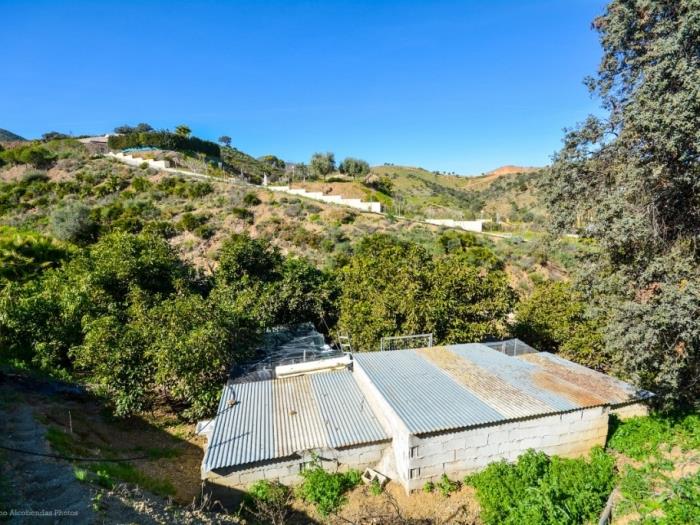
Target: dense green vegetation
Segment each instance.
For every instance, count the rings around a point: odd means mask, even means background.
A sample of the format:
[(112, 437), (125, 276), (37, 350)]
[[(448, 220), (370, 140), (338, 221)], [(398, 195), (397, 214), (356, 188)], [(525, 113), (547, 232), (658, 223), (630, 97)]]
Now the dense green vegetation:
[(506, 276), (498, 267), (494, 268), (495, 256), (488, 250), (471, 246), (435, 258), (421, 246), (383, 235), (365, 237), (358, 244), (347, 265), (341, 268), (340, 331), (349, 334), (355, 351), (377, 350), (380, 337), (401, 334), (433, 333), (437, 344), (479, 340), (492, 336), (502, 335), (506, 331), (505, 318), (514, 303), (514, 295), (508, 284)]
[(700, 102), (696, 92), (700, 79), (700, 22), (696, 0), (668, 0), (649, 2), (642, 0), (613, 0), (594, 25), (600, 34), (603, 56), (597, 77), (588, 80), (591, 92), (599, 97), (607, 114), (591, 118), (568, 134), (546, 179), (546, 196), (557, 233), (575, 230), (599, 243), (600, 250), (581, 263), (576, 282), (589, 303), (591, 315), (601, 318), (604, 345), (614, 370), (659, 395), (657, 400), (668, 409), (677, 403), (697, 404), (700, 395), (700, 316), (700, 252), (697, 241), (700, 229)]
[(491, 464), (483, 471), (465, 478), (465, 483), (474, 487), (481, 506), (481, 518), (486, 524), (501, 525), (557, 525), (586, 523), (596, 518), (602, 509), (614, 484), (614, 459), (598, 447), (592, 451), (589, 462), (584, 459), (566, 459), (555, 456), (550, 458), (546, 454), (530, 450), (519, 457), (516, 463), (510, 464), (504, 461)]
[(135, 414), (163, 401), (186, 408), (185, 415), (195, 416), (207, 413), (216, 403), (221, 385), (234, 362), (246, 356), (262, 330), (272, 325), (309, 321), (321, 324), (319, 317), (331, 312), (335, 289), (323, 273), (302, 260), (282, 258), (275, 248), (244, 236), (233, 236), (220, 249), (221, 269), (210, 279), (197, 278), (191, 268), (182, 262), (164, 239), (149, 233), (134, 234), (116, 231), (83, 249), (54, 269), (46, 270), (41, 277), (25, 283), (9, 282), (0, 291), (0, 352), (3, 359), (30, 363), (46, 372), (85, 380), (95, 385), (110, 401), (117, 415)]
[(111, 135), (108, 139), (108, 144), (110, 148), (119, 150), (138, 147), (152, 147), (167, 150), (197, 152), (213, 157), (220, 157), (220, 146), (216, 143), (200, 139), (196, 137), (191, 137), (189, 133), (185, 133), (183, 128), (180, 133), (173, 133), (166, 131), (148, 131), (134, 132), (117, 135)]

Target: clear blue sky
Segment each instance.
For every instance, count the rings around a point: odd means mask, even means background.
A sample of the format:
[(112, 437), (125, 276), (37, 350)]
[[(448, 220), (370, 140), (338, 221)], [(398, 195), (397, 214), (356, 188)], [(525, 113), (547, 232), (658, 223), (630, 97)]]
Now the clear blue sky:
[(237, 147), (254, 155), (275, 154), (287, 160), (304, 161), (315, 151), (335, 151), (336, 157), (357, 156), (376, 164), (390, 162), (474, 175), (503, 164), (544, 165), (560, 144), (563, 127), (572, 126), (597, 108), (582, 84), (583, 76), (595, 73), (600, 53), (597, 36), (591, 29), (591, 20), (603, 11), (605, 2), (598, 0), (532, 0), (300, 2), (287, 1), (247, 2), (12, 1), (0, 0), (3, 73), (0, 83), (0, 127), (32, 138), (50, 129), (77, 134), (108, 132), (119, 124), (146, 122), (160, 129), (186, 122), (198, 136), (212, 139), (229, 134)]

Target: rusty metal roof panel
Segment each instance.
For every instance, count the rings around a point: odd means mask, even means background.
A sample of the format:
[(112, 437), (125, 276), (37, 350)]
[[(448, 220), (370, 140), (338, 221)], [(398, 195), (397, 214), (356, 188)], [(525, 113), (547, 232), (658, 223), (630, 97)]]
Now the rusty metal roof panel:
[(213, 422), (214, 429), (208, 445), (204, 461), (205, 470), (210, 470), (230, 466), (272, 459), (277, 455), (274, 440), (273, 394), (271, 381), (237, 384), (229, 383), (224, 387), (216, 418)]
[(355, 365), (361, 368), (411, 432), (417, 434), (443, 431), (505, 420), (505, 416), (485, 403), (432, 363), (419, 355), (419, 350), (402, 350), (400, 351), (353, 354)]
[(459, 356), (496, 375), (505, 382), (532, 397), (550, 406), (556, 411), (566, 411), (580, 408), (607, 404), (606, 400), (595, 393), (580, 387), (561, 378), (539, 366), (522, 359), (507, 356), (499, 352), (480, 344), (465, 344), (463, 345), (454, 345), (447, 347)]
[(420, 350), (420, 355), (430, 361), (451, 376), (454, 380), (468, 389), (483, 402), (508, 418), (530, 417), (534, 414), (543, 414), (557, 412), (554, 407), (512, 385), (487, 368), (483, 368), (444, 347), (433, 347)]
[(383, 441), (390, 439), (372, 411), (349, 370), (344, 370), (339, 372), (314, 374), (309, 376), (315, 397), (318, 403), (320, 413), (328, 438), (328, 445), (332, 448), (336, 448), (364, 443)]
[(288, 457), (309, 450), (324, 448), (334, 448), (388, 440), (388, 436), (369, 407), (350, 371), (346, 369), (280, 379), (243, 383), (230, 382), (224, 387), (213, 431), (204, 460), (205, 471)]
[(651, 393), (639, 389), (625, 382), (601, 373), (548, 352), (539, 352), (518, 356), (518, 359), (534, 364), (584, 389), (594, 392), (599, 396), (604, 398), (607, 403), (614, 404), (623, 404), (638, 399), (649, 397)]

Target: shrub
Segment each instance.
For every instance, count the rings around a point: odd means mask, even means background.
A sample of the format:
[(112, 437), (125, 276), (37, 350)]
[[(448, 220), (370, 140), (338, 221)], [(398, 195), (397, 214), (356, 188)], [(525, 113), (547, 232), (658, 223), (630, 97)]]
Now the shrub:
[(89, 243), (95, 239), (98, 225), (91, 217), (91, 212), (90, 208), (80, 202), (75, 202), (55, 210), (50, 217), (50, 228), (54, 236), (59, 239), (72, 242), (79, 245)]
[(330, 473), (324, 470), (316, 460), (313, 465), (302, 472), (303, 483), (298, 487), (299, 496), (306, 501), (312, 503), (322, 516), (327, 516), (338, 511), (346, 501), (345, 493), (356, 486), (361, 480), (361, 475), (359, 471), (351, 470), (345, 473)]
[(249, 224), (253, 224), (254, 220), (254, 213), (249, 210), (243, 208), (233, 207), (231, 212), (234, 216), (245, 221), (245, 222)]
[(244, 196), (243, 201), (246, 206), (256, 206), (262, 203), (258, 196), (254, 193), (248, 193)]
[(205, 215), (197, 215), (189, 212), (185, 212), (182, 216), (178, 222), (178, 227), (183, 230), (194, 232), (198, 228), (204, 225), (209, 219), (209, 217)]
[(291, 504), (293, 500), (293, 491), (286, 486), (276, 481), (261, 480), (251, 486), (244, 501), (244, 508), (256, 518), (260, 520), (264, 523), (269, 523), (273, 525), (281, 525), (287, 522), (287, 518), (291, 512)]
[(613, 487), (614, 479), (614, 459), (598, 447), (591, 451), (590, 460), (549, 457), (543, 453), (530, 450), (518, 458), (517, 464), (508, 464), (505, 460), (489, 465), (484, 471), (466, 477), (464, 481), (475, 488), (481, 508), (481, 518), (486, 524), (527, 525), (544, 524), (551, 525), (582, 524), (594, 519), (602, 509)]
[(448, 497), (453, 492), (459, 489), (459, 482), (451, 481), (445, 473), (441, 477), (439, 482), (435, 485), (438, 490), (444, 497)]
[(427, 493), (431, 493), (434, 492), (435, 488), (435, 484), (431, 481), (427, 481), (423, 486), (423, 492)]

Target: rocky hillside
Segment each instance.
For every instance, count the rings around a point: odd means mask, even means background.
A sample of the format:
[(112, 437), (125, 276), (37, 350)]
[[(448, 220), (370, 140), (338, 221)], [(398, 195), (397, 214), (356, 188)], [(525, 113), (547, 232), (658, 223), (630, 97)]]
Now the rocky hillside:
[(26, 139), (10, 131), (0, 128), (0, 142), (10, 142), (25, 141)]

